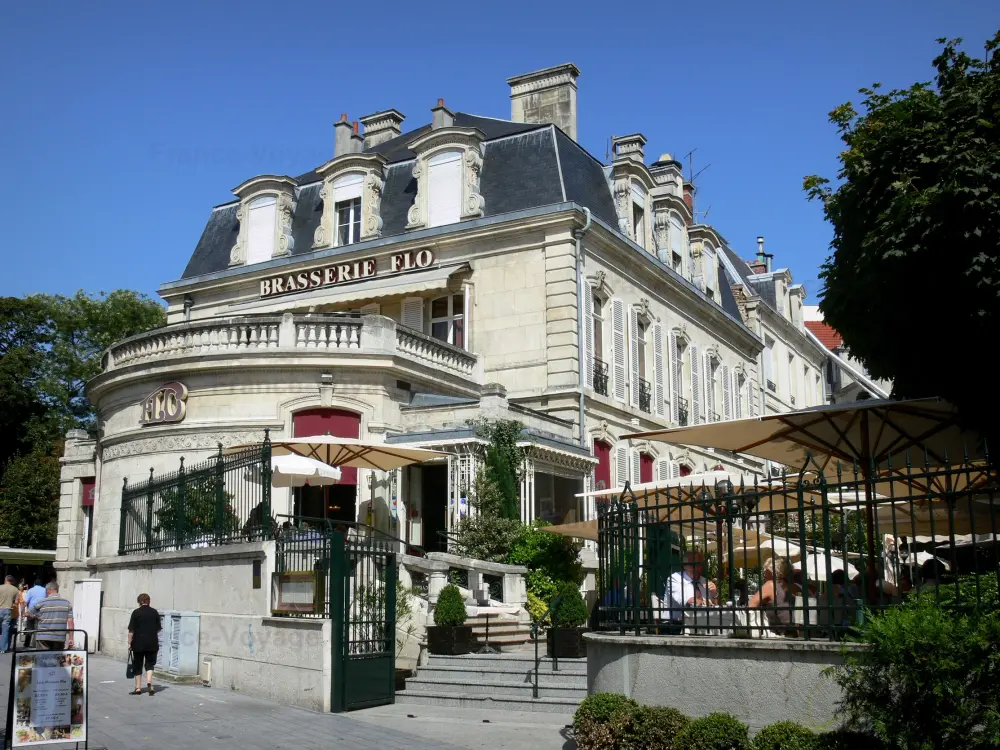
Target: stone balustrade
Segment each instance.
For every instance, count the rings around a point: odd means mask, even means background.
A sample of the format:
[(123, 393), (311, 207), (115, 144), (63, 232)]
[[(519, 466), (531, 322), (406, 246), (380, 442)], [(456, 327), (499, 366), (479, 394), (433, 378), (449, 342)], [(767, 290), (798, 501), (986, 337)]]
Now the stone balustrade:
[(349, 317), (286, 313), (280, 316), (252, 316), (211, 319), (171, 325), (131, 337), (110, 347), (105, 354), (103, 362), (105, 372), (141, 364), (160, 364), (172, 358), (241, 354), (266, 356), (335, 351), (348, 353), (397, 356), (426, 366), (436, 367), (478, 382), (481, 378), (481, 367), (475, 355), (416, 331), (398, 325), (392, 319), (380, 316)]

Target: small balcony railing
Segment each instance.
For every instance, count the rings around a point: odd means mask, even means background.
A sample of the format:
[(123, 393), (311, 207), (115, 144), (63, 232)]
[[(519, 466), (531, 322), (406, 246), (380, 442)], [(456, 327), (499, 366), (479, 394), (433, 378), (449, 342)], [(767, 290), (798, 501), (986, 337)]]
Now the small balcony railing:
[(608, 396), (609, 372), (608, 364), (596, 357), (593, 360), (593, 387), (595, 392), (604, 396)]
[(638, 378), (639, 388), (639, 406), (640, 410), (647, 413), (651, 412), (651, 407), (652, 393), (650, 384), (646, 379)]
[(677, 413), (678, 415), (678, 424), (681, 426), (688, 426), (689, 415), (688, 400), (682, 397), (677, 397), (678, 405)]
[(772, 392), (776, 392), (776, 385), (772, 380), (768, 379), (766, 383), (767, 385), (768, 390)]
[(713, 423), (720, 422), (721, 418), (719, 413), (712, 410), (709, 414), (710, 421)]

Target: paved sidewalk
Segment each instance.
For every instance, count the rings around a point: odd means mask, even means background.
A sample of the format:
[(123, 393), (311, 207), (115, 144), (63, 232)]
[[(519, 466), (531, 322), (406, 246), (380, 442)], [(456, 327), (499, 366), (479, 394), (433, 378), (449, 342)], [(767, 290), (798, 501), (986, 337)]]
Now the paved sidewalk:
[[(124, 664), (93, 655), (89, 661), (90, 719), (90, 747), (123, 750), (176, 748), (180, 750), (303, 750), (343, 748), (354, 750), (464, 750), (471, 748), (527, 748), (550, 750), (576, 747), (564, 737), (565, 717), (468, 709), (437, 709), (414, 706), (389, 706), (346, 714), (324, 714), (278, 705), (238, 693), (189, 685), (159, 684), (156, 696), (128, 696), (131, 685), (124, 675)], [(0, 708), (6, 713), (11, 663), (10, 654), (0, 655)], [(75, 747), (70, 743), (45, 746), (54, 750)]]

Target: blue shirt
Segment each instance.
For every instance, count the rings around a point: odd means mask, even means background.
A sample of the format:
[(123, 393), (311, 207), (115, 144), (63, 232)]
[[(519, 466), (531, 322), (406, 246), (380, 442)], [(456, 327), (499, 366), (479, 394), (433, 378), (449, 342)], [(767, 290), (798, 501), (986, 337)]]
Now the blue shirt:
[(35, 604), (46, 598), (46, 591), (44, 587), (39, 585), (35, 585), (29, 589), (24, 594), (24, 602), (29, 609)]

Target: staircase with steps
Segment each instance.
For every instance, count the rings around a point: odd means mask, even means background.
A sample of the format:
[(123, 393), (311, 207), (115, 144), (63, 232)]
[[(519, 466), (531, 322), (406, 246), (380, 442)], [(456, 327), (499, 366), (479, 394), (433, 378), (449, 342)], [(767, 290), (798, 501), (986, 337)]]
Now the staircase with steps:
[[(531, 628), (530, 623), (522, 623), (516, 617), (490, 615), (488, 622), (489, 643), (501, 649), (511, 648), (527, 644), (531, 637)], [(478, 643), (485, 643), (487, 631), (487, 618), (483, 615), (468, 617), (465, 624), (472, 627), (473, 636)]]
[[(405, 704), (467, 707), (560, 713), (573, 713), (587, 694), (586, 659), (559, 659), (557, 672), (551, 659), (541, 658), (539, 665), (539, 698), (533, 698), (534, 650), (532, 645), (493, 655), (431, 656), (429, 663), (418, 670), (417, 676), (408, 679), (404, 690), (396, 692), (396, 702)], [(493, 643), (493, 624), (491, 619), (490, 630)], [(544, 646), (540, 644), (540, 652), (544, 655)]]

